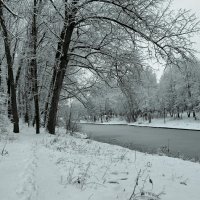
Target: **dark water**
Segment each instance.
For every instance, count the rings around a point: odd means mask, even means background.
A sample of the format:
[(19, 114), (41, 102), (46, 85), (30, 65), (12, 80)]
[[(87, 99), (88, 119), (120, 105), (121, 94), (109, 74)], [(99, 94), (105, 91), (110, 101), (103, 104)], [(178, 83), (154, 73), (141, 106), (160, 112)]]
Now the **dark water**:
[(118, 145), (132, 149), (138, 150), (143, 152), (154, 153), (166, 154), (170, 156), (177, 157), (182, 157), (180, 158), (196, 161), (200, 161), (200, 131), (183, 130), (171, 129), (155, 128), (141, 127), (130, 126), (120, 125), (100, 125), (86, 124), (82, 124), (82, 130), (89, 135), (89, 137), (97, 141)]

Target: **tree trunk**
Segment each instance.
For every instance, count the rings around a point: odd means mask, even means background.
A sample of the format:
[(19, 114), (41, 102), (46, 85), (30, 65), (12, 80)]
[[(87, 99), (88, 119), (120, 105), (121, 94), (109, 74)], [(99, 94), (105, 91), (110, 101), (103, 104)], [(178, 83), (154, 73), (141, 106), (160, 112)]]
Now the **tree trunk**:
[[(62, 55), (60, 59), (60, 63), (58, 68), (55, 80), (51, 102), (49, 112), (48, 120), (47, 125), (47, 129), (50, 134), (55, 134), (56, 120), (57, 115), (59, 98), (62, 87), (63, 82), (65, 74), (69, 60), (68, 55), (69, 47), (71, 39), (75, 24), (73, 21), (75, 16), (69, 15), (66, 19), (65, 23), (69, 23), (65, 31), (65, 35), (64, 40), (62, 47)], [(70, 22), (71, 20), (71, 24)]]
[(11, 54), (10, 45), (9, 37), (8, 35), (8, 31), (6, 27), (4, 18), (3, 13), (3, 6), (1, 0), (0, 2), (0, 21), (3, 32), (4, 40), (5, 53), (6, 55), (8, 70), (8, 79), (10, 82), (11, 101), (12, 114), (13, 118), (13, 132), (15, 133), (19, 133), (19, 122), (17, 106), (16, 98), (16, 94), (14, 78), (13, 73), (13, 62)]
[(24, 119), (25, 123), (27, 123), (29, 127), (29, 116), (28, 111), (29, 113), (28, 108), (27, 101), (26, 103), (25, 112)]
[(194, 110), (193, 113), (193, 117), (196, 121), (196, 114)]
[(67, 58), (62, 58), (62, 60), (59, 66), (59, 72), (58, 70), (57, 75), (54, 86), (52, 93), (53, 91), (50, 107), (49, 114), (48, 116), (47, 129), (50, 134), (55, 134), (55, 130), (56, 122), (58, 107), (59, 98), (62, 87), (64, 77), (68, 62)]
[[(7, 77), (7, 111), (8, 117), (12, 122), (12, 114), (11, 99), (11, 88), (10, 79), (11, 78)], [(8, 73), (9, 75), (9, 72)]]
[(40, 117), (39, 100), (38, 88), (37, 79), (37, 0), (34, 0), (33, 16), (32, 29), (31, 35), (32, 39), (31, 42), (32, 54), (31, 56), (32, 58), (30, 62), (31, 70), (32, 86), (32, 90), (34, 98), (34, 102), (35, 114), (34, 121), (36, 125), (36, 134), (39, 134), (40, 132)]
[[(62, 55), (60, 58), (60, 62), (58, 67), (57, 72), (55, 79), (54, 87), (52, 93), (52, 98), (51, 100), (49, 112), (47, 125), (47, 129), (50, 134), (55, 134), (56, 121), (57, 117), (58, 106), (59, 98), (61, 91), (65, 74), (69, 60), (68, 53), (72, 35), (75, 25), (74, 19), (77, 11), (77, 9), (75, 5), (78, 1), (78, 0), (73, 2), (73, 7), (71, 13), (73, 14), (68, 14), (67, 1), (68, 0), (65, 0), (66, 4), (65, 5), (65, 16), (64, 27), (66, 26), (64, 33), (64, 39), (62, 45)], [(68, 26), (65, 25), (68, 24)]]
[[(44, 116), (44, 120), (43, 124), (44, 128), (46, 126), (46, 122), (49, 114), (48, 109), (49, 111), (49, 102), (52, 96), (52, 94), (51, 94), (53, 90), (54, 86), (57, 73), (57, 69), (59, 64), (59, 60), (61, 56), (62, 46), (62, 42), (60, 42), (62, 41), (58, 42), (57, 50), (55, 58), (55, 62), (53, 70), (53, 73), (49, 89), (49, 91), (46, 102), (45, 101)], [(66, 26), (64, 25), (63, 29), (60, 36), (61, 40), (64, 40), (64, 37)]]
[(0, 92), (3, 88), (2, 82), (3, 83), (2, 81), (3, 79), (2, 72), (2, 64), (3, 58), (1, 58), (0, 61)]

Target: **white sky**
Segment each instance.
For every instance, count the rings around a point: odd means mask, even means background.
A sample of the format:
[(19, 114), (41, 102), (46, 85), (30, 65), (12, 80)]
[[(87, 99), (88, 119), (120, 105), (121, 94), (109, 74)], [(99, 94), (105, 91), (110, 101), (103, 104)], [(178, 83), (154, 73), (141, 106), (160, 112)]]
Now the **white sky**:
[(181, 8), (190, 9), (194, 12), (196, 12), (197, 15), (200, 16), (200, 0), (174, 0), (173, 5), (173, 7), (177, 9)]
[[(191, 13), (195, 13), (196, 15), (199, 19), (200, 21), (200, 0), (173, 0), (172, 5), (172, 7), (171, 8), (175, 10), (182, 9), (186, 9), (191, 11)], [(195, 36), (193, 40), (193, 41), (197, 43), (194, 46), (194, 48), (198, 50), (200, 52), (200, 38), (200, 34), (196, 36)], [(160, 79), (161, 74), (162, 76), (163, 69), (160, 69), (159, 67), (157, 74), (158, 79)], [(200, 53), (199, 54), (197, 56), (200, 60)]]
[[(191, 13), (195, 13), (196, 15), (199, 19), (200, 21), (200, 0), (173, 0), (172, 8), (177, 9), (182, 9), (180, 8), (186, 9), (191, 11)], [(193, 46), (199, 51), (200, 51), (200, 34), (194, 37), (194, 42), (195, 42), (197, 43)], [(200, 59), (200, 54), (198, 56)]]

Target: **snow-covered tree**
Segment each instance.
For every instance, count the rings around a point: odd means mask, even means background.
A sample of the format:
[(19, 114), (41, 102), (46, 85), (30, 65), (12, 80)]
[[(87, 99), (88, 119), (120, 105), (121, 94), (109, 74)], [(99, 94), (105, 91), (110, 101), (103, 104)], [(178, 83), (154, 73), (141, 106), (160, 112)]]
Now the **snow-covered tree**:
[(188, 117), (190, 117), (190, 114), (193, 110), (193, 114), (195, 115), (194, 111), (199, 107), (199, 100), (200, 94), (199, 87), (200, 89), (199, 74), (199, 70), (200, 68), (199, 61), (195, 60), (191, 61), (183, 61), (179, 60), (178, 63), (179, 63), (178, 68), (176, 65), (172, 65), (166, 69), (166, 70), (161, 78), (159, 86), (159, 91), (158, 91), (160, 99), (162, 110), (163, 110), (164, 106), (166, 109), (170, 114), (172, 117), (176, 112), (178, 117), (180, 117), (179, 113), (182, 111), (187, 111), (188, 113)]

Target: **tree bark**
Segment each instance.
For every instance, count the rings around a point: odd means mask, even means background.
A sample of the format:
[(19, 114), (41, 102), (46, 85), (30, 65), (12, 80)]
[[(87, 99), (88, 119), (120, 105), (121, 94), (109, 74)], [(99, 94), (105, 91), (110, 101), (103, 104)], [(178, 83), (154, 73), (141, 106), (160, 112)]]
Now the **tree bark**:
[(65, 42), (66, 43), (65, 45), (66, 47), (64, 51), (66, 52), (61, 58), (58, 71), (57, 70), (57, 75), (55, 80), (51, 102), (50, 107), (48, 118), (47, 127), (48, 132), (51, 134), (55, 134), (55, 130), (56, 122), (58, 107), (59, 98), (62, 87), (63, 82), (65, 74), (67, 67), (67, 65), (69, 61), (67, 57), (67, 53), (68, 51), (72, 33), (73, 31), (73, 27), (69, 27), (66, 31)]
[(1, 0), (0, 2), (0, 23), (2, 28), (4, 39), (4, 45), (7, 62), (8, 70), (8, 79), (10, 82), (11, 101), (12, 114), (13, 118), (13, 132), (15, 133), (19, 133), (19, 122), (17, 106), (16, 98), (16, 94), (14, 78), (13, 73), (13, 62), (11, 54), (10, 45), (9, 37), (7, 27), (6, 28), (3, 12), (3, 6)]
[[(59, 98), (61, 91), (65, 74), (69, 60), (68, 53), (72, 35), (73, 31), (75, 27), (74, 17), (75, 17), (77, 9), (76, 10), (75, 4), (79, 1), (74, 1), (74, 7), (71, 12), (73, 14), (68, 14), (67, 10), (67, 4), (65, 4), (65, 16), (64, 27), (66, 26), (64, 33), (64, 39), (62, 45), (62, 54), (60, 58), (60, 62), (58, 67), (57, 72), (55, 79), (54, 85), (52, 93), (52, 98), (51, 100), (49, 112), (47, 126), (47, 131), (51, 134), (55, 134), (56, 121), (57, 117), (58, 106)], [(68, 1), (66, 0), (65, 0), (66, 2)], [(67, 26), (65, 25), (68, 24)]]
[(3, 59), (1, 57), (0, 62), (0, 91), (2, 88), (2, 61)]
[[(7, 78), (7, 111), (8, 117), (12, 122), (12, 114), (11, 99), (11, 85), (9, 76)], [(9, 74), (9, 70), (8, 73)]]
[[(48, 109), (49, 111), (49, 106), (50, 102), (49, 102), (52, 96), (52, 94), (51, 94), (53, 90), (56, 77), (57, 73), (57, 69), (59, 64), (59, 60), (61, 56), (62, 46), (62, 41), (61, 41), (59, 42), (58, 43), (57, 50), (55, 58), (55, 62), (53, 70), (53, 73), (49, 89), (49, 91), (46, 102), (45, 101), (44, 115), (44, 119), (43, 124), (44, 128), (46, 126), (46, 122), (49, 114)], [(64, 26), (60, 36), (61, 40), (64, 40), (65, 33), (65, 29), (67, 28), (65, 24)]]
[(31, 56), (32, 58), (30, 62), (31, 70), (32, 86), (32, 90), (34, 98), (35, 115), (34, 120), (34, 121), (36, 125), (36, 134), (39, 134), (40, 132), (40, 117), (39, 100), (38, 88), (37, 79), (37, 12), (37, 0), (34, 0), (33, 15), (32, 30), (31, 35), (32, 39), (31, 42), (32, 54)]

